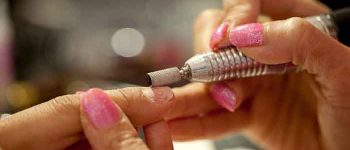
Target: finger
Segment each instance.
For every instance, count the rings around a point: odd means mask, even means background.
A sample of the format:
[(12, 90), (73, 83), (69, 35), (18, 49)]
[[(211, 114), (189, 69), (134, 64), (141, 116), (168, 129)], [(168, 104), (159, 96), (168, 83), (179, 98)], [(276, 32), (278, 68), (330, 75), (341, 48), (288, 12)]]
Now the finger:
[(152, 88), (128, 88), (117, 90), (106, 91), (111, 97), (121, 108), (125, 114), (127, 114), (131, 121), (135, 126), (139, 127), (156, 122), (163, 119), (165, 114), (167, 113), (169, 109), (173, 104), (174, 93), (172, 91), (169, 87), (156, 87)]
[(225, 15), (223, 22), (214, 32), (211, 39), (211, 47), (214, 51), (218, 51), (222, 47), (226, 46), (230, 44), (227, 32), (235, 26), (249, 23), (256, 22), (260, 12), (270, 15), (274, 19), (284, 19), (295, 16), (299, 16), (302, 17), (319, 14), (329, 11), (329, 9), (324, 5), (316, 1), (312, 0), (283, 1), (266, 0), (262, 3), (261, 1), (257, 0), (223, 0), (223, 4)]
[(223, 5), (225, 13), (225, 17), (223, 21), (226, 22), (228, 22), (232, 25), (230, 26), (235, 26), (248, 23), (255, 22), (257, 19), (260, 12), (260, 1), (258, 0), (223, 0)]
[[(235, 102), (233, 106), (232, 107), (232, 112), (239, 108), (242, 103), (247, 100), (251, 98), (252, 95), (256, 94), (257, 91), (261, 83), (262, 84), (263, 84), (264, 78), (259, 78), (253, 77), (251, 78), (240, 79), (234, 80), (228, 80), (223, 82), (227, 87), (225, 88), (229, 88), (232, 93), (234, 93), (235, 97)], [(212, 87), (212, 91), (211, 92), (213, 96), (214, 91)], [(218, 101), (218, 99), (215, 100)]]
[(119, 149), (117, 150), (136, 149), (148, 149), (145, 143), (138, 136), (137, 132), (134, 127), (125, 115), (121, 110), (104, 91), (97, 89), (92, 89), (82, 94), (81, 95), (81, 107), (80, 111), (81, 121), (84, 131), (86, 137), (93, 148), (97, 150), (112, 150)]
[(173, 146), (169, 128), (167, 123), (163, 120), (146, 126), (144, 127), (144, 131), (146, 142), (148, 146), (151, 150), (172, 150), (173, 148)]
[(177, 141), (182, 141), (202, 139), (210, 139), (219, 137), (233, 133), (239, 131), (248, 126), (249, 122), (249, 115), (248, 111), (243, 109), (238, 109), (235, 113), (231, 113), (226, 111), (219, 110), (211, 113), (204, 116), (200, 116), (177, 119), (168, 121), (169, 127), (171, 131), (172, 138)]
[[(78, 94), (72, 95), (61, 96), (49, 101), (14, 114), (0, 122), (0, 136), (5, 138), (0, 139), (0, 144), (4, 148), (11, 149), (12, 146), (17, 145), (17, 148), (21, 146), (15, 143), (31, 143), (31, 145), (39, 145), (43, 148), (48, 146), (62, 149), (77, 142), (84, 138), (81, 134), (82, 129), (80, 125), (79, 109), (80, 105), (80, 98)], [(165, 114), (172, 105), (173, 101), (173, 93), (170, 88), (154, 88), (135, 87), (129, 88), (106, 91), (109, 95), (120, 107), (128, 116), (134, 125), (138, 127), (156, 122), (163, 119)], [(32, 138), (23, 138), (30, 134)], [(31, 130), (19, 130), (17, 129), (33, 129)]]
[[(344, 46), (331, 37), (323, 33), (319, 30), (303, 19), (299, 18), (292, 18), (284, 21), (278, 21), (262, 24), (251, 24), (242, 26), (232, 30), (231, 34), (233, 35), (231, 42), (238, 47), (243, 52), (254, 59), (260, 62), (270, 64), (278, 64), (292, 62), (296, 65), (299, 65), (308, 70), (309, 72), (316, 73), (326, 72), (331, 69), (331, 66), (339, 62), (333, 59), (348, 53), (348, 51), (344, 49)], [(249, 34), (249, 37), (245, 36)]]
[(167, 115), (166, 114), (166, 119), (171, 119), (179, 117), (184, 117), (196, 115), (209, 112), (210, 111), (221, 108), (216, 102), (212, 100), (209, 89), (208, 88), (205, 84), (199, 83), (192, 83), (182, 87), (176, 88), (173, 89), (175, 97), (173, 101), (173, 107), (169, 108)]
[[(304, 17), (308, 16), (321, 14), (329, 11), (330, 9), (318, 1), (314, 0), (297, 0), (291, 1), (285, 0), (281, 1), (269, 0), (265, 0), (264, 3), (261, 3), (262, 12), (266, 14), (267, 14), (274, 19), (286, 19), (292, 17)], [(273, 5), (270, 4), (275, 4)]]
[(259, 11), (259, 1), (255, 0), (223, 0), (224, 13), (222, 17), (215, 17), (220, 19), (221, 24), (216, 26), (215, 30), (212, 33), (210, 40), (210, 46), (212, 50), (217, 51), (218, 51), (223, 47), (229, 46), (230, 44), (227, 33), (232, 26), (253, 22), (255, 22), (257, 19)]
[(194, 24), (194, 49), (197, 53), (206, 51), (210, 50), (210, 46), (209, 44), (211, 36), (213, 33), (215, 29), (220, 23), (222, 19), (223, 15), (223, 12), (220, 10), (211, 9), (203, 12), (198, 16)]
[(234, 112), (234, 110), (238, 108), (242, 101), (246, 98), (246, 94), (247, 90), (244, 90), (246, 84), (241, 84), (242, 79), (237, 81), (228, 81), (215, 83), (210, 86), (211, 91), (210, 91), (213, 98), (219, 105), (223, 107), (229, 111)]
[(217, 83), (209, 85), (210, 86), (200, 83), (194, 83), (178, 88), (173, 89), (175, 96), (173, 107), (170, 108), (166, 116), (166, 120), (170, 119), (201, 115), (202, 115), (215, 110), (225, 108), (230, 111), (233, 111), (238, 108), (243, 101), (249, 96), (249, 92), (254, 90), (255, 84), (251, 83), (251, 79), (247, 79), (243, 80), (226, 81), (223, 83)]
[(255, 78), (246, 78), (248, 79), (230, 80), (229, 80), (212, 84), (209, 86), (210, 88), (211, 97), (221, 106), (227, 110), (231, 112), (234, 112), (242, 103), (248, 99), (249, 99), (249, 96), (253, 94), (252, 91), (256, 92), (256, 88), (259, 82), (259, 80)]
[(245, 54), (260, 62), (268, 64), (278, 64), (291, 62), (296, 65), (297, 65), (311, 73), (317, 75), (319, 81), (323, 81), (321, 86), (329, 88), (332, 90), (338, 89), (334, 93), (341, 91), (341, 88), (345, 88), (346, 84), (341, 84), (347, 81), (345, 76), (349, 73), (344, 71), (350, 64), (350, 62), (343, 60), (348, 60), (350, 57), (350, 52), (349, 48), (343, 45), (330, 36), (323, 33), (308, 22), (300, 18), (292, 18), (287, 20), (270, 22), (271, 23), (259, 24), (252, 24), (241, 26), (231, 30), (230, 34), (234, 35), (231, 40), (232, 44), (236, 45)]

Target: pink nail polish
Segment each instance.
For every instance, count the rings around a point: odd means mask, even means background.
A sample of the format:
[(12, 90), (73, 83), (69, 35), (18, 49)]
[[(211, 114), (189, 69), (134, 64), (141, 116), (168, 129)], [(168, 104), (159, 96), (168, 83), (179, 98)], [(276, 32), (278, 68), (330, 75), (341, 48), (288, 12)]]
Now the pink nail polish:
[(218, 26), (214, 32), (211, 37), (210, 43), (210, 47), (214, 50), (218, 49), (219, 48), (228, 44), (229, 44), (229, 41), (227, 41), (226, 36), (227, 36), (227, 32), (229, 25), (229, 23), (227, 22), (223, 22), (222, 24)]
[(236, 101), (236, 97), (235, 93), (234, 93), (223, 83), (215, 83), (211, 88), (211, 93), (214, 100), (220, 105), (230, 111), (233, 112), (235, 107)]
[(263, 25), (259, 23), (250, 23), (252, 24), (248, 24), (240, 26), (234, 27), (230, 30), (229, 37), (230, 42), (237, 47), (244, 47), (255, 46), (259, 46), (263, 44)]
[(94, 127), (99, 128), (104, 128), (112, 125), (118, 122), (121, 118), (121, 114), (119, 110), (108, 95), (102, 90), (100, 89), (94, 88), (89, 90), (81, 95), (82, 99), (81, 103), (83, 111), (85, 112), (89, 120), (93, 125)]
[(146, 88), (142, 90), (144, 96), (146, 96), (149, 100), (153, 102), (158, 101), (168, 101), (174, 98), (174, 94), (171, 89), (170, 87), (154, 87), (152, 88)]

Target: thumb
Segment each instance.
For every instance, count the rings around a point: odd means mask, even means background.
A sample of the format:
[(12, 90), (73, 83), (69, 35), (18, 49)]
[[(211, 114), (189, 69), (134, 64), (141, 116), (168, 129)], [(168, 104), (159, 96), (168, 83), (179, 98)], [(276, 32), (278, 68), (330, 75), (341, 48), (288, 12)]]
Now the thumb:
[(230, 30), (230, 42), (237, 47), (248, 56), (259, 62), (269, 64), (278, 64), (291, 62), (305, 69), (310, 73), (320, 75), (329, 75), (342, 66), (347, 65), (350, 63), (345, 64), (344, 61), (349, 60), (350, 56), (349, 48), (341, 44), (330, 36), (323, 33), (304, 19), (294, 17), (290, 19), (279, 21), (275, 21), (263, 24), (255, 23), (236, 27)]
[(118, 105), (115, 104), (108, 95), (101, 90), (97, 89), (93, 89), (81, 94), (81, 121), (84, 131), (86, 137), (93, 148), (97, 150), (115, 150), (134, 149), (138, 149), (143, 150), (148, 149), (145, 143), (138, 136), (137, 132), (134, 127), (126, 116), (121, 110)]

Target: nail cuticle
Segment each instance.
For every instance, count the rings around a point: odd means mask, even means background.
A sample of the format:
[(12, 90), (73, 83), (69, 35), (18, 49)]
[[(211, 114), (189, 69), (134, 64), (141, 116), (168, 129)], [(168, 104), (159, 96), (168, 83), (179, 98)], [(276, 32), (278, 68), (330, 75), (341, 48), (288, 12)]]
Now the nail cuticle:
[(142, 90), (143, 94), (146, 98), (152, 102), (166, 102), (172, 100), (174, 97), (174, 95), (171, 89), (172, 88), (166, 87), (154, 87), (152, 88), (146, 88)]
[(146, 97), (149, 101), (154, 102), (155, 102), (155, 98), (154, 95), (152, 88), (144, 88), (143, 90), (142, 88), (142, 93), (144, 97)]

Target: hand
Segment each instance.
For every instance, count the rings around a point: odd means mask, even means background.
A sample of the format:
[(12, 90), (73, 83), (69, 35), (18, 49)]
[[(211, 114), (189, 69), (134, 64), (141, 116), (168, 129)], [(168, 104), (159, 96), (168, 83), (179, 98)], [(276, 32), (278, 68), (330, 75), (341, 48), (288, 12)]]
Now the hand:
[[(99, 150), (124, 150), (131, 149), (144, 150), (149, 149), (139, 136), (134, 126), (130, 121), (126, 115), (122, 112), (118, 105), (115, 104), (107, 94), (101, 90), (97, 89), (92, 89), (85, 93), (82, 93), (81, 112), (81, 120), (85, 135), (90, 143), (94, 149)], [(164, 120), (145, 127), (145, 135), (148, 146), (152, 149), (172, 149), (172, 141), (170, 137), (170, 133), (167, 125)]]
[[(96, 145), (105, 146), (100, 139), (98, 142), (90, 136), (100, 136), (105, 131), (109, 129), (87, 128), (92, 125), (86, 121), (86, 114), (79, 112), (80, 106), (80, 96), (77, 94), (58, 97), (52, 100), (14, 114), (0, 121), (0, 145), (2, 149), (71, 149), (85, 147), (90, 147), (89, 142), (95, 148), (101, 148)], [(106, 91), (108, 95), (117, 105), (121, 118), (110, 129), (123, 130), (120, 128), (125, 128), (125, 132), (110, 132), (106, 138), (105, 142), (110, 144), (111, 148), (121, 143), (135, 143), (135, 145), (141, 146), (141, 142), (135, 136), (135, 131), (130, 129), (131, 124), (135, 127), (141, 127), (146, 126), (144, 129), (147, 143), (150, 148), (155, 148), (170, 149), (169, 140), (167, 137), (167, 126), (162, 122), (164, 115), (173, 104), (173, 94), (170, 88), (165, 87), (157, 88), (135, 88), (137, 87)], [(80, 113), (82, 116), (82, 122), (85, 128), (85, 133), (91, 135), (85, 137), (80, 119)], [(118, 139), (119, 143), (111, 143), (112, 138)], [(86, 93), (89, 93), (97, 90), (91, 90)], [(153, 137), (157, 137), (156, 142)], [(86, 137), (90, 141), (86, 141)]]
[[(223, 46), (228, 42), (237, 46), (245, 54), (262, 63), (275, 64), (290, 62), (303, 68), (306, 72), (294, 74), (266, 76), (228, 81), (207, 86), (203, 84), (192, 84), (175, 90), (175, 105), (167, 117), (173, 139), (178, 140), (189, 140), (205, 138), (213, 138), (242, 131), (267, 149), (346, 149), (349, 145), (346, 139), (350, 137), (350, 132), (347, 128), (350, 124), (350, 103), (349, 99), (350, 93), (349, 69), (350, 49), (328, 36), (322, 33), (300, 18), (295, 18), (263, 24), (252, 24), (241, 27), (235, 27), (241, 24), (255, 22), (261, 10), (274, 18), (284, 19), (293, 16), (306, 16), (318, 14), (328, 10), (314, 1), (270, 1), (228, 0), (224, 3), (224, 11), (218, 10), (208, 10), (197, 19), (195, 26), (195, 47), (197, 51), (209, 48), (209, 41), (212, 33), (214, 32), (211, 42), (212, 48)], [(242, 39), (250, 35), (259, 36), (258, 42), (248, 42)], [(213, 103), (211, 96), (221, 105), (234, 113), (222, 110), (219, 106)], [(223, 21), (229, 25), (222, 25), (215, 31), (216, 26)], [(289, 3), (294, 5), (279, 5), (280, 3)], [(299, 10), (311, 10), (309, 11), (297, 11)]]

